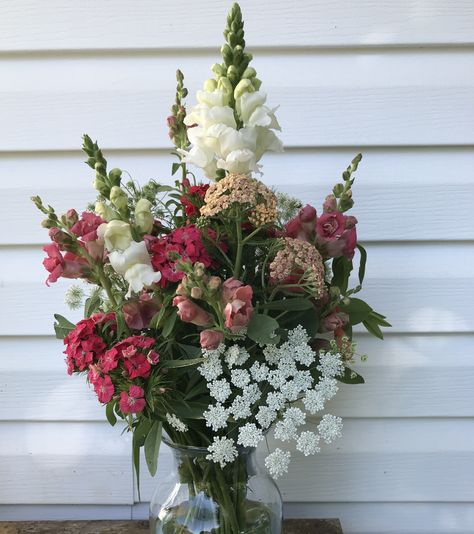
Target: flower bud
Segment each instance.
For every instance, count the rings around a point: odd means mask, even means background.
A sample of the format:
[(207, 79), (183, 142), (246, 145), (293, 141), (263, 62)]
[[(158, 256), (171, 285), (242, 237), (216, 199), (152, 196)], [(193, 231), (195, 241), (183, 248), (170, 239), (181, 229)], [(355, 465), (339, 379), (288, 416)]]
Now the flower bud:
[(218, 77), (225, 76), (226, 71), (225, 68), (223, 68), (221, 64), (215, 63), (211, 68), (212, 72)]
[(261, 80), (257, 78), (253, 78), (252, 80), (252, 84), (256, 91), (258, 91), (260, 88), (262, 84)]
[(113, 168), (109, 173), (109, 177), (110, 181), (113, 186), (118, 186), (120, 185), (122, 172), (120, 168)]
[(238, 78), (238, 73), (237, 69), (234, 65), (230, 65), (227, 70), (227, 77), (231, 82), (235, 82)]
[(218, 89), (223, 91), (225, 94), (229, 96), (233, 94), (233, 89), (232, 85), (230, 81), (227, 77), (221, 77), (218, 82)]
[(338, 197), (342, 194), (344, 189), (344, 185), (341, 183), (339, 183), (335, 185), (333, 189), (333, 192), (336, 197)]
[(95, 179), (93, 183), (93, 187), (102, 195), (106, 197), (109, 195), (110, 191), (109, 187), (107, 186), (103, 180), (103, 177), (99, 174), (97, 174)]
[(49, 229), (47, 228), (52, 228), (53, 224), (51, 220), (50, 222), (50, 219), (45, 219), (41, 222), (41, 226), (44, 228)]
[(110, 221), (116, 217), (116, 214), (112, 208), (111, 208), (103, 202), (96, 202), (95, 206), (95, 210), (96, 214), (100, 216), (103, 220)]
[(244, 94), (244, 93), (249, 92), (254, 92), (254, 89), (252, 83), (249, 79), (242, 79), (237, 85), (234, 91), (234, 97), (236, 100)]
[(64, 245), (73, 245), (73, 240), (70, 235), (69, 235), (58, 227), (53, 227), (49, 229), (48, 234), (51, 240), (59, 245), (61, 250)]
[(204, 83), (203, 87), (205, 91), (212, 92), (217, 88), (217, 83), (215, 79), (207, 79)]
[(113, 186), (110, 191), (110, 200), (118, 210), (123, 211), (127, 209), (128, 203), (128, 199), (126, 194), (121, 188), (117, 186)]
[(205, 271), (205, 267), (203, 263), (199, 262), (196, 262), (194, 265), (194, 275), (195, 273), (196, 277), (200, 277), (204, 276)]
[(255, 78), (257, 74), (255, 69), (252, 67), (247, 67), (244, 72), (242, 76), (242, 78), (250, 79), (251, 78)]
[(75, 209), (69, 209), (66, 214), (66, 223), (69, 227), (75, 224), (78, 220), (78, 215)]
[(151, 212), (151, 202), (145, 198), (141, 198), (137, 203), (135, 207), (135, 222), (140, 231), (144, 233), (148, 233), (152, 230), (154, 222), (154, 218)]
[(215, 276), (211, 276), (207, 284), (208, 289), (213, 292), (220, 288), (221, 283), (221, 279), (219, 277)]
[(337, 203), (336, 199), (334, 195), (328, 195), (325, 200), (323, 204), (323, 212), (326, 213), (331, 213), (337, 211)]
[(196, 287), (192, 287), (191, 290), (190, 294), (193, 299), (201, 299), (203, 294), (203, 292), (201, 288), (194, 286)]

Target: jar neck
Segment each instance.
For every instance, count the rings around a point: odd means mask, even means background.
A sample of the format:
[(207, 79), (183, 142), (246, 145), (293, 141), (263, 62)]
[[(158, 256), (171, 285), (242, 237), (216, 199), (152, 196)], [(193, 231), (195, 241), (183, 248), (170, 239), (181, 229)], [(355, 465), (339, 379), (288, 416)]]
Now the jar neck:
[[(206, 458), (209, 454), (208, 448), (202, 447), (196, 447), (188, 445), (183, 445), (175, 443), (167, 436), (163, 436), (162, 439), (163, 444), (170, 448), (176, 465), (178, 467), (185, 462), (193, 461), (192, 462), (198, 461), (201, 463), (208, 462), (217, 466), (217, 464)], [(256, 448), (248, 448), (238, 447), (238, 455), (235, 461), (226, 465), (226, 468), (232, 469), (236, 462), (245, 465), (247, 473), (249, 476), (257, 473), (259, 471), (257, 460)]]

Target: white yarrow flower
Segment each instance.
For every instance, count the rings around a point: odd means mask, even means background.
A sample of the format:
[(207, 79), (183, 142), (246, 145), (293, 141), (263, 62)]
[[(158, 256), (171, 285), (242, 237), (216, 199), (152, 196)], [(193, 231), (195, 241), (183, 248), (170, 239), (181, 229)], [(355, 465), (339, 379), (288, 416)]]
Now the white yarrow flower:
[(283, 451), (278, 448), (273, 452), (265, 458), (265, 467), (269, 470), (271, 477), (277, 478), (287, 473), (289, 465), (291, 459), (291, 455), (289, 451)]
[(258, 382), (265, 381), (267, 378), (269, 371), (269, 367), (265, 364), (261, 364), (258, 362), (254, 362), (251, 367), (250, 370), (251, 375), (254, 380)]
[(166, 415), (166, 419), (170, 426), (179, 432), (186, 432), (188, 429), (187, 425), (184, 423), (174, 414), (167, 413)]
[(214, 432), (222, 428), (226, 427), (229, 414), (228, 410), (224, 408), (222, 404), (219, 403), (215, 405), (210, 405), (207, 410), (203, 414), (204, 418), (206, 422), (206, 426), (211, 427)]
[(284, 420), (276, 422), (274, 434), (275, 438), (283, 442), (291, 441), (295, 438), (297, 434), (297, 430), (296, 426), (292, 421), (288, 419), (284, 419)]
[(220, 403), (224, 403), (228, 398), (231, 394), (231, 388), (228, 382), (224, 379), (219, 379), (208, 383), (208, 387), (211, 398), (212, 397)]
[(303, 399), (303, 403), (307, 411), (312, 415), (313, 415), (320, 411), (324, 409), (325, 399), (324, 395), (320, 391), (314, 390), (306, 391), (305, 396)]
[(303, 431), (300, 435), (297, 440), (296, 448), (306, 456), (315, 454), (320, 452), (319, 442), (321, 437), (313, 432), (307, 431)]
[(318, 426), (318, 431), (322, 439), (327, 443), (331, 443), (335, 439), (342, 435), (342, 418), (329, 414), (325, 414), (322, 419)]
[(277, 416), (277, 411), (272, 409), (267, 406), (260, 406), (256, 415), (256, 419), (259, 424), (263, 429), (267, 429), (272, 425), (275, 420)]
[(262, 430), (258, 428), (254, 423), (247, 423), (240, 428), (237, 443), (245, 447), (257, 447), (258, 445), (264, 438)]
[(341, 359), (339, 354), (325, 353), (321, 352), (319, 356), (319, 364), (316, 369), (325, 377), (333, 378), (339, 374), (343, 373), (344, 369), (344, 365)]
[(329, 400), (334, 397), (339, 389), (338, 382), (337, 380), (333, 378), (324, 377), (314, 386), (315, 391), (319, 391), (325, 400)]
[(201, 375), (205, 378), (207, 382), (217, 379), (223, 372), (220, 353), (219, 349), (214, 350), (203, 350), (202, 353), (205, 360), (202, 365), (197, 368)]
[(230, 411), (233, 415), (235, 419), (245, 419), (251, 416), (251, 404), (247, 398), (241, 395), (237, 395), (234, 399), (230, 407)]
[(284, 419), (289, 421), (297, 427), (305, 424), (306, 420), (306, 415), (300, 408), (296, 407), (287, 408), (283, 415)]
[(229, 438), (216, 436), (212, 444), (208, 448), (209, 454), (205, 458), (219, 464), (223, 468), (228, 463), (232, 462), (238, 455), (238, 453), (233, 440)]
[(245, 369), (231, 369), (231, 383), (235, 386), (242, 389), (250, 383), (250, 376), (249, 372)]

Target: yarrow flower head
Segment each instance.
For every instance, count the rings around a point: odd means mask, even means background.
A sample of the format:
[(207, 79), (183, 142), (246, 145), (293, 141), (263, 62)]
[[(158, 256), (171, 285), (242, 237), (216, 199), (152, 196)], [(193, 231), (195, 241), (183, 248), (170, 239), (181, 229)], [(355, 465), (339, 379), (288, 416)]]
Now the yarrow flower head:
[(238, 438), (237, 443), (245, 447), (257, 447), (258, 445), (264, 438), (262, 430), (257, 428), (257, 426), (253, 423), (247, 423), (239, 429), (239, 434)]
[(270, 280), (272, 284), (283, 284), (287, 285), (298, 284), (297, 290), (301, 292), (303, 288), (315, 298), (321, 298), (324, 288), (324, 264), (321, 255), (313, 245), (307, 242), (298, 239), (288, 238), (282, 238), (282, 247), (276, 254), (270, 265)]
[(271, 477), (278, 478), (288, 472), (288, 469), (291, 458), (291, 453), (288, 451), (284, 451), (277, 447), (273, 452), (266, 457), (265, 462), (265, 467), (269, 470)]
[(298, 451), (302, 452), (305, 456), (312, 455), (320, 451), (319, 443), (320, 439), (320, 436), (312, 432), (308, 431), (304, 431), (298, 436), (296, 447)]
[(219, 464), (223, 468), (227, 464), (233, 461), (238, 455), (237, 449), (233, 440), (230, 438), (215, 436), (212, 444), (208, 448), (209, 453), (205, 458)]
[(226, 426), (229, 415), (228, 409), (225, 409), (223, 405), (219, 403), (215, 405), (208, 406), (208, 410), (203, 413), (204, 418), (206, 422), (206, 426), (211, 427), (214, 432)]
[(174, 414), (167, 413), (166, 415), (166, 419), (167, 421), (170, 425), (172, 427), (179, 432), (185, 432), (188, 430), (188, 426), (184, 423)]
[(342, 435), (342, 418), (329, 414), (325, 414), (322, 419), (318, 426), (318, 430), (322, 438), (326, 443), (330, 443)]
[(339, 354), (334, 354), (330, 352), (325, 352), (327, 353), (321, 351), (319, 355), (319, 364), (316, 369), (325, 377), (333, 378), (339, 374), (343, 373), (344, 369), (344, 365), (341, 359)]
[(201, 209), (201, 214), (205, 217), (213, 217), (222, 214), (224, 214), (234, 206), (239, 206), (244, 211), (249, 222), (257, 227), (272, 223), (277, 219), (277, 200), (275, 194), (266, 186), (261, 182), (246, 175), (242, 174), (229, 174), (228, 176), (210, 186), (205, 196), (205, 204)]

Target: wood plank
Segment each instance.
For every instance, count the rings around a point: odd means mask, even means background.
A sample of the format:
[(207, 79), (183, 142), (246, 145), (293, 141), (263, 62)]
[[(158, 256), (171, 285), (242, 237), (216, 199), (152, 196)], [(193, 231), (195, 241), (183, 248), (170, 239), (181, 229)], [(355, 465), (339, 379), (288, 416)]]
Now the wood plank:
[[(271, 104), (280, 104), (279, 119), (283, 129), (282, 140), (286, 146), (315, 146), (319, 147), (342, 146), (357, 146), (466, 145), (474, 145), (474, 104), (472, 100), (472, 87), (453, 86), (447, 87), (342, 87), (288, 88), (267, 86)], [(79, 147), (82, 134), (86, 132), (99, 139), (105, 148), (134, 149), (167, 148), (169, 141), (164, 123), (167, 115), (171, 96), (168, 92), (146, 89), (125, 91), (119, 88), (100, 91), (65, 91), (60, 88), (54, 91), (23, 91), (5, 92), (0, 103), (0, 113), (4, 119), (0, 127), (1, 149), (5, 151), (22, 150), (69, 150)], [(48, 135), (45, 135), (44, 124), (48, 124)], [(306, 106), (299, 106), (303, 100)]]
[[(419, 336), (388, 335), (383, 342), (365, 335), (357, 336), (359, 354), (369, 354), (369, 360), (354, 367), (366, 378), (366, 384), (359, 386), (343, 386), (328, 406), (331, 412), (344, 417), (376, 418), (419, 417), (474, 417), (474, 394), (472, 386), (474, 379), (473, 335)], [(17, 338), (0, 338), (0, 389), (3, 393), (3, 400), (0, 406), (0, 420), (7, 421), (87, 421), (105, 421), (105, 412), (83, 377), (66, 375), (61, 341), (46, 337), (22, 339), (21, 344)], [(28, 402), (22, 401), (26, 389), (28, 393)]]
[[(364, 184), (375, 188), (404, 186), (408, 189), (416, 183), (430, 189), (440, 185), (453, 184), (453, 187), (472, 183), (471, 174), (474, 167), (474, 149), (470, 147), (452, 147), (378, 148), (368, 147), (363, 150), (363, 157), (354, 187), (355, 195)], [(87, 189), (91, 193), (92, 173), (83, 162), (85, 158), (83, 151), (77, 151), (49, 152), (0, 153), (0, 174), (6, 178), (0, 181), (0, 194), (6, 196), (25, 189), (27, 198), (33, 194), (47, 190), (71, 191), (74, 196), (78, 190)], [(263, 180), (278, 187), (287, 184), (289, 179), (298, 184), (312, 183), (321, 187), (331, 188), (357, 152), (357, 148), (308, 149), (288, 149), (282, 154), (267, 153), (263, 159), (264, 171)], [(171, 165), (174, 159), (169, 150), (129, 151), (105, 151), (110, 167), (120, 167), (141, 183), (151, 178), (164, 183), (171, 182)]]
[[(107, 4), (88, 1), (72, 4), (66, 0), (51, 0), (46, 11), (36, 3), (26, 0), (4, 0), (0, 14), (2, 25), (0, 49), (4, 51), (117, 49), (156, 49), (213, 47), (220, 43), (220, 35), (229, 5), (213, 0), (207, 0), (197, 3), (186, 0), (156, 3), (151, 0), (141, 0), (132, 6), (124, 0), (116, 0), (112, 11)], [(474, 20), (473, 4), (467, 0), (457, 0), (448, 4), (435, 0), (426, 3), (383, 0), (375, 3), (368, 0), (363, 0), (355, 4), (349, 0), (331, 4), (321, 1), (298, 0), (291, 5), (281, 0), (267, 0), (257, 3), (247, 0), (241, 0), (249, 44), (253, 47), (284, 46), (290, 47), (307, 46), (343, 46), (468, 44), (473, 42), (472, 27)]]
[(37, 504), (50, 503), (79, 504), (97, 504), (98, 498), (102, 504), (130, 504), (132, 500), (132, 472), (130, 460), (131, 455), (127, 438), (120, 436), (118, 430), (101, 423), (37, 423), (31, 422), (26, 425), (22, 423), (4, 423), (0, 424), (2, 439), (0, 445), (0, 479), (9, 483), (0, 485), (0, 501), (4, 504), (17, 504), (26, 503)]
[[(450, 241), (474, 239), (474, 231), (469, 223), (471, 207), (474, 201), (474, 183), (414, 184), (410, 186), (381, 183), (373, 185), (360, 180), (353, 188), (353, 194), (356, 204), (353, 210), (359, 221), (358, 232), (360, 239), (365, 242), (375, 241), (444, 240)], [(48, 233), (39, 225), (43, 217), (30, 200), (31, 188), (6, 189), (8, 201), (0, 216), (0, 244), (12, 245), (17, 244), (44, 244)], [(45, 203), (54, 206), (58, 213), (63, 213), (73, 206), (80, 212), (96, 197), (93, 187), (73, 190), (69, 189), (45, 189), (37, 187), (35, 193), (39, 194)], [(325, 197), (332, 191), (332, 184), (321, 184), (314, 181), (301, 183), (294, 180), (277, 186), (278, 191), (287, 193), (315, 206), (319, 211)], [(457, 206), (457, 217), (440, 217), (436, 215), (452, 204)], [(13, 233), (9, 224), (10, 220), (15, 220), (15, 232)], [(266, 179), (268, 185), (274, 185), (270, 180)], [(423, 196), (424, 202), (418, 201)]]

